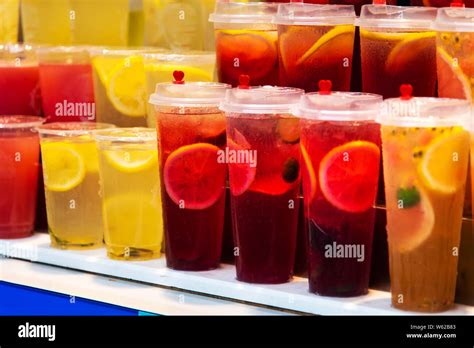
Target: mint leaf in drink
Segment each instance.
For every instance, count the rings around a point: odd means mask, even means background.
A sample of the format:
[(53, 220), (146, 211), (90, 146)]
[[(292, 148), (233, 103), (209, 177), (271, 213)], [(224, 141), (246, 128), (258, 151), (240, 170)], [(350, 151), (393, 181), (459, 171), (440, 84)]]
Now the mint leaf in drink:
[(404, 209), (416, 206), (420, 201), (421, 199), (420, 194), (416, 187), (412, 186), (414, 187), (408, 188), (399, 188), (397, 192), (397, 199), (399, 202), (401, 201)]

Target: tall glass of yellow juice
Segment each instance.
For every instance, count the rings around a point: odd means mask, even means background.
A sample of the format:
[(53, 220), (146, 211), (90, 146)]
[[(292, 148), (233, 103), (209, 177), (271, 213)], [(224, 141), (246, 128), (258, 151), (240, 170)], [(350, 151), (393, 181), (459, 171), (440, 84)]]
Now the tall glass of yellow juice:
[(212, 35), (212, 25), (208, 21), (209, 14), (213, 11), (216, 0), (144, 0), (145, 32), (145, 45), (160, 47), (175, 50), (173, 51), (194, 50), (209, 50), (214, 49), (214, 41)]
[(18, 39), (19, 13), (19, 0), (2, 0), (0, 3), (0, 43), (16, 43)]
[(43, 166), (48, 224), (52, 246), (63, 249), (88, 249), (102, 246), (103, 240), (103, 233), (102, 214), (99, 181), (99, 167), (98, 154), (95, 142), (91, 135), (92, 130), (114, 127), (111, 125), (95, 123), (63, 122), (65, 123), (51, 123), (39, 127), (40, 138)]
[[(146, 82), (146, 94), (150, 95), (154, 93), (158, 83), (168, 82), (173, 80), (173, 71), (183, 71), (188, 82), (211, 82), (215, 81), (215, 64), (216, 60), (214, 52), (206, 52), (190, 51), (182, 54), (156, 53), (150, 53), (144, 54), (144, 62)], [(147, 121), (148, 127), (156, 128), (156, 117), (155, 112), (152, 106), (148, 104), (147, 113)]]
[(384, 113), (380, 120), (382, 125), (383, 159), (387, 213), (387, 228), (389, 249), (392, 303), (398, 309), (425, 312), (440, 312), (448, 309), (453, 305), (455, 292), (463, 207), (469, 156), (469, 134), (463, 125), (469, 114), (469, 102), (460, 99), (436, 98), (405, 98), (403, 99), (387, 99), (384, 103)]
[(95, 137), (99, 153), (99, 166), (103, 199), (102, 208), (104, 220), (104, 233), (108, 256), (113, 259), (128, 260), (145, 260), (160, 257), (163, 237), (163, 229), (156, 131), (148, 128), (116, 128), (118, 129), (100, 130), (95, 132)]
[(93, 71), (94, 90), (96, 105), (96, 118), (98, 122), (110, 123), (120, 127), (145, 127), (147, 123), (146, 120), (146, 104), (145, 73), (142, 54), (149, 51), (145, 49), (141, 50), (133, 49), (99, 49), (91, 51)]
[(99, 45), (114, 46), (126, 46), (128, 43), (129, 17), (129, 0), (70, 0), (72, 13), (71, 18), (71, 22), (72, 40), (73, 44)]
[(22, 0), (21, 5), (22, 23), (24, 39), (25, 43), (32, 44), (71, 45), (71, 5), (69, 0)]

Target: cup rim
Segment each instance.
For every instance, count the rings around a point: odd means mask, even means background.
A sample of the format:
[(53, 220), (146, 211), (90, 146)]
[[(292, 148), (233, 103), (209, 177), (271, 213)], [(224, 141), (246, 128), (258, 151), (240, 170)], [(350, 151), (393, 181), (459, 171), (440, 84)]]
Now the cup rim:
[[(157, 141), (157, 134), (156, 129), (144, 127), (126, 127), (124, 128), (112, 128), (95, 130), (91, 133), (94, 138), (97, 142), (111, 142), (136, 143), (153, 143)], [(131, 133), (134, 135), (130, 136), (123, 135), (125, 133)]]
[[(0, 129), (26, 129), (28, 128), (35, 129), (43, 124), (46, 120), (42, 117), (37, 116), (11, 115), (0, 115)], [(5, 121), (13, 121), (17, 120), (20, 122), (2, 122)]]
[(91, 122), (55, 122), (53, 123), (43, 124), (37, 128), (40, 134), (41, 135), (66, 136), (73, 136), (90, 135), (95, 130), (100, 129), (104, 129), (115, 128), (116, 126), (112, 124)]

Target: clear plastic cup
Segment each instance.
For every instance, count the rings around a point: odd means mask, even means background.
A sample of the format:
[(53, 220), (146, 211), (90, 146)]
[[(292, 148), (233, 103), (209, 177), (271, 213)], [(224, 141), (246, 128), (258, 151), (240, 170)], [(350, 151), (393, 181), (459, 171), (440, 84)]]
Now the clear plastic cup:
[(291, 115), (291, 109), (305, 91), (298, 89), (265, 86), (252, 88), (237, 88), (228, 91), (225, 99), (220, 108), (225, 111), (227, 123), (227, 140), (226, 159), (229, 169), (229, 178), (233, 231), (236, 250), (235, 255), (238, 280), (251, 283), (284, 283), (292, 278), (295, 257), (301, 176), (300, 139), (299, 120)]
[(87, 47), (60, 46), (62, 47), (46, 47), (38, 49), (39, 71), (42, 101), (43, 111), (49, 122), (95, 121), (95, 108), (92, 69), (90, 58)]
[[(437, 32), (437, 61), (438, 83), (438, 94), (440, 97), (468, 99), (474, 106), (474, 9), (463, 8), (459, 7), (439, 8), (434, 26)], [(472, 206), (470, 189), (466, 197), (464, 214), (466, 216), (471, 215)]]
[(143, 58), (143, 54), (149, 52), (161, 52), (157, 49), (152, 49), (144, 48), (142, 49), (103, 49), (91, 50), (96, 108), (96, 120), (99, 122), (111, 123), (119, 127), (146, 127), (146, 105), (147, 100), (146, 87), (146, 79)]
[(374, 94), (342, 92), (327, 93), (309, 93), (302, 97), (294, 112), (300, 118), (304, 207), (306, 228), (309, 233), (308, 247), (309, 287), (311, 292), (325, 296), (347, 297), (367, 294), (369, 283), (374, 225), (375, 221), (375, 204), (377, 195), (381, 161), (380, 136), (380, 125), (375, 121), (381, 110), (382, 97)]
[(3, 0), (0, 4), (0, 43), (15, 43), (18, 41), (19, 23), (19, 0)]
[[(186, 82), (210, 82), (214, 81), (215, 73), (215, 52), (198, 52), (191, 51), (182, 54), (160, 53), (150, 53), (144, 55), (144, 60), (146, 79), (146, 91), (148, 96), (155, 92), (155, 88), (158, 83), (162, 83), (170, 81), (173, 77), (173, 71), (183, 71), (186, 77)], [(156, 119), (154, 109), (149, 105), (147, 113), (147, 121), (148, 127), (156, 128)]]
[(144, 34), (145, 24), (144, 7), (143, 0), (130, 0), (129, 28), (128, 39), (128, 45), (132, 47), (139, 47), (144, 46)]
[(113, 125), (98, 123), (76, 122), (64, 122), (60, 123), (51, 123), (38, 128), (40, 134), (48, 223), (52, 246), (61, 249), (89, 249), (101, 247), (103, 242), (103, 232), (102, 209), (99, 180), (99, 166), (98, 153), (95, 142), (91, 134), (94, 130), (112, 128)]
[(71, 22), (70, 18), (71, 14), (70, 0), (21, 0), (21, 14), (24, 43), (33, 44), (68, 45), (72, 44)]
[(117, 128), (115, 129), (97, 130), (94, 134), (99, 153), (99, 167), (102, 196), (102, 207), (104, 223), (104, 235), (108, 256), (113, 259), (124, 260), (146, 260), (160, 257), (163, 238), (162, 207), (161, 203), (156, 130), (147, 128)]
[(2, 166), (0, 173), (0, 189), (1, 193), (0, 200), (0, 239), (21, 238), (31, 236), (34, 230), (37, 189), (39, 165), (39, 139), (36, 128), (44, 122), (43, 118), (28, 116), (0, 116), (0, 159)]
[(145, 45), (158, 47), (168, 49), (175, 51), (200, 50), (210, 50), (214, 49), (214, 40), (212, 34), (212, 25), (208, 21), (209, 14), (213, 11), (216, 0), (189, 0), (185, 1), (167, 0), (144, 0), (145, 32)]
[(150, 102), (155, 110), (157, 122), (159, 159), (162, 188), (163, 216), (166, 241), (166, 252), (167, 266), (172, 269), (197, 271), (213, 269), (219, 266), (221, 254), (226, 190), (227, 167), (225, 162), (219, 161), (219, 155), (224, 150), (226, 142), (226, 128), (225, 115), (217, 108), (230, 85), (208, 82), (184, 82), (177, 72), (175, 76), (180, 78), (174, 83), (164, 83), (156, 85), (156, 92), (150, 96)]
[(13, 45), (0, 45), (0, 115), (28, 115), (41, 116), (41, 98), (39, 84), (39, 71), (36, 50), (33, 46), (12, 44)]
[(274, 21), (278, 26), (278, 41), (280, 81), (280, 85), (301, 88), (308, 92), (317, 91), (317, 80), (331, 80), (336, 91), (349, 91), (351, 84), (352, 64), (355, 30), (355, 13), (353, 5), (322, 5), (298, 3), (280, 4)]
[(450, 309), (454, 301), (463, 206), (469, 157), (469, 133), (463, 125), (470, 116), (470, 106), (468, 101), (443, 98), (399, 98), (384, 100), (384, 108), (380, 121), (382, 125), (383, 157), (387, 213), (387, 227), (390, 262), (392, 305), (398, 309), (425, 312), (438, 312)]
[(272, 23), (277, 11), (277, 4), (260, 2), (248, 3), (219, 1), (216, 5), (215, 12), (210, 15), (209, 20), (214, 23), (216, 47), (216, 56), (217, 72), (219, 81), (230, 84), (234, 87), (238, 86), (240, 74), (249, 75), (252, 85), (278, 85), (278, 59), (277, 40), (278, 36), (276, 25)]
[(436, 9), (424, 7), (411, 7), (380, 5), (364, 5), (358, 23), (360, 27), (362, 73), (362, 86), (364, 92), (380, 94), (385, 98), (399, 97), (399, 88), (401, 84), (411, 84), (413, 88), (413, 95), (423, 97), (434, 97), (436, 87), (436, 43), (435, 32), (430, 28), (436, 16)]

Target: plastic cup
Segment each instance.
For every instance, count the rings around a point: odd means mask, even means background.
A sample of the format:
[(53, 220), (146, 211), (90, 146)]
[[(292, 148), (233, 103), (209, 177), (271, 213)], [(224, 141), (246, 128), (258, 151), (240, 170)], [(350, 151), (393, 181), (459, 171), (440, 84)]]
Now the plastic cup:
[(0, 173), (0, 189), (2, 193), (0, 197), (0, 239), (6, 239), (21, 238), (31, 236), (34, 230), (39, 161), (39, 138), (35, 128), (43, 123), (44, 119), (39, 117), (19, 116), (0, 116), (0, 159), (2, 166)]
[(0, 4), (0, 43), (15, 43), (18, 41), (19, 17), (19, 0), (3, 0)]
[(226, 113), (227, 127), (227, 141), (226, 158), (229, 168), (229, 181), (231, 196), (232, 219), (238, 280), (251, 283), (283, 283), (289, 281), (292, 276), (295, 257), (300, 190), (300, 145), (299, 120), (291, 115), (290, 110), (293, 104), (297, 103), (304, 90), (267, 86), (244, 89), (239, 88), (228, 91), (221, 108)]
[(161, 204), (156, 131), (152, 129), (142, 128), (119, 128), (95, 131), (94, 135), (99, 153), (99, 167), (102, 196), (102, 207), (104, 222), (104, 235), (108, 256), (113, 259), (124, 260), (146, 260), (160, 257), (163, 237), (162, 209)]
[(22, 24), (24, 41), (29, 44), (69, 45), (72, 43), (71, 24), (70, 16), (71, 16), (70, 0), (21, 0), (21, 7)]
[(146, 80), (142, 53), (151, 52), (159, 52), (159, 50), (145, 49), (100, 49), (91, 51), (93, 71), (94, 89), (96, 107), (96, 120), (99, 122), (111, 123), (119, 127), (146, 127), (146, 105), (147, 100), (146, 89)]
[(463, 126), (470, 113), (469, 102), (457, 99), (437, 98), (399, 98), (384, 101), (384, 111), (380, 119), (382, 126), (383, 156), (387, 213), (387, 227), (390, 262), (392, 305), (398, 309), (425, 312), (438, 312), (450, 309), (454, 301), (463, 206), (469, 157), (469, 133)]
[(180, 84), (181, 79), (175, 83), (164, 83), (156, 85), (156, 91), (149, 99), (154, 108), (157, 120), (158, 141), (164, 222), (167, 266), (179, 270), (201, 271), (217, 268), (220, 262), (223, 234), (227, 168), (224, 162), (219, 161), (219, 155), (224, 149), (226, 142), (226, 126), (224, 114), (217, 108), (229, 85), (209, 82), (187, 82)]
[(298, 3), (280, 4), (274, 22), (278, 24), (278, 43), (280, 74), (280, 85), (301, 88), (308, 92), (317, 91), (317, 80), (331, 80), (336, 91), (349, 91), (351, 86), (352, 63), (354, 44), (355, 25), (354, 27), (355, 16), (354, 5), (322, 5)]
[[(439, 9), (434, 26), (437, 32), (437, 61), (438, 83), (438, 94), (440, 97), (465, 99), (470, 100), (474, 104), (474, 62), (474, 9), (470, 9), (457, 7)], [(465, 216), (471, 214), (471, 195), (469, 189), (465, 203)]]
[(308, 250), (308, 270), (310, 291), (319, 295), (340, 297), (359, 296), (368, 293), (375, 215), (375, 203), (377, 195), (381, 160), (380, 139), (380, 125), (375, 121), (380, 111), (382, 97), (374, 94), (342, 92), (309, 93), (302, 97), (300, 103), (295, 109), (295, 114), (299, 116), (301, 121), (301, 137), (304, 208), (306, 225), (309, 233)]
[(81, 45), (98, 45), (125, 46), (128, 44), (129, 22), (129, 0), (70, 0), (71, 11), (70, 18), (71, 23), (72, 43)]
[(216, 0), (189, 0), (185, 1), (167, 0), (144, 0), (145, 32), (145, 45), (158, 47), (168, 49), (175, 51), (200, 50), (210, 50), (214, 48), (214, 42), (212, 34), (212, 25), (208, 21), (209, 14), (213, 11)]
[(241, 74), (250, 76), (251, 85), (278, 85), (278, 76), (277, 27), (272, 22), (277, 11), (277, 4), (259, 2), (247, 3), (225, 2), (217, 2), (215, 12), (211, 14), (209, 20), (214, 23), (216, 47), (216, 61), (218, 78), (220, 82), (227, 83), (235, 87), (239, 86), (239, 78)]
[[(146, 79), (146, 89), (147, 95), (152, 95), (155, 91), (156, 84), (170, 81), (173, 77), (173, 71), (183, 71), (186, 77), (186, 82), (210, 82), (214, 81), (215, 69), (215, 52), (188, 52), (184, 54), (156, 53), (144, 54), (144, 60)], [(147, 121), (148, 127), (156, 128), (156, 117), (153, 107), (149, 105), (147, 113)]]
[(38, 128), (40, 134), (48, 225), (52, 246), (61, 249), (89, 249), (101, 247), (103, 240), (103, 233), (102, 210), (99, 181), (99, 165), (98, 154), (95, 142), (91, 135), (94, 130), (114, 127), (110, 125), (98, 123), (75, 122), (64, 122), (60, 123), (51, 123)]
[(358, 23), (360, 30), (362, 73), (362, 86), (364, 92), (380, 94), (385, 98), (399, 97), (399, 88), (401, 84), (412, 84), (414, 96), (429, 97), (435, 96), (436, 82), (436, 33), (430, 28), (436, 15), (436, 9), (432, 8), (379, 5), (364, 5)]
[(38, 50), (40, 83), (41, 89), (43, 112), (49, 122), (54, 122), (95, 121), (95, 107), (92, 74), (92, 68), (88, 51), (86, 47), (54, 47), (50, 48), (41, 48)]
[(37, 116), (41, 115), (41, 98), (39, 88), (39, 74), (38, 63), (35, 50), (32, 46), (26, 45), (0, 45), (0, 115), (32, 115)]
[(128, 41), (128, 45), (134, 47), (139, 47), (144, 46), (144, 35), (145, 21), (143, 4), (143, 0), (130, 0), (129, 26)]

